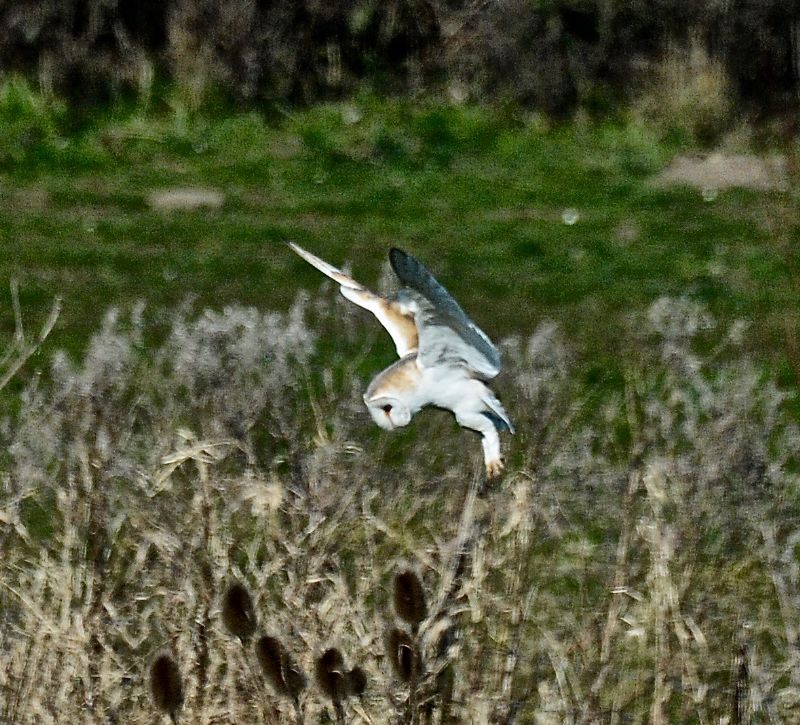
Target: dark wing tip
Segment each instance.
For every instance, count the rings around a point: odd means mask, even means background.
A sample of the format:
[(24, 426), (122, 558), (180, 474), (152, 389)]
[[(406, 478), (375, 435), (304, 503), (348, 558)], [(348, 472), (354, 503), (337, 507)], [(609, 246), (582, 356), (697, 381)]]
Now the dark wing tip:
[(392, 247), (389, 252), (389, 258), (391, 266), (397, 275), (402, 279), (402, 271), (407, 267), (410, 257), (407, 253), (400, 249), (395, 247)]
[(396, 247), (392, 247), (389, 252), (389, 258), (391, 266), (401, 283), (424, 294), (429, 294), (429, 288), (433, 286), (437, 287), (441, 286), (421, 263), (410, 254)]
[(505, 419), (493, 411), (490, 410), (480, 411), (486, 418), (490, 420), (498, 432), (506, 431), (512, 434), (515, 433), (513, 426)]

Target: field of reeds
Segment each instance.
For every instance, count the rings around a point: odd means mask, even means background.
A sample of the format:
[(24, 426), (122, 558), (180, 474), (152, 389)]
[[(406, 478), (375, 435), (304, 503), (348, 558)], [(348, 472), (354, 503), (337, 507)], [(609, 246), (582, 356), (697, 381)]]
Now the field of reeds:
[[(0, 93), (0, 119), (21, 143), (0, 146), (1, 274), (16, 280), (0, 311), (0, 722), (222, 722), (790, 723), (800, 707), (800, 430), (797, 425), (796, 190), (664, 188), (651, 182), (685, 142), (636, 118), (559, 125), (510, 110), (358, 100), (295, 113), (272, 126), (254, 113), (219, 118), (120, 111), (79, 130), (66, 128), (58, 105), (19, 84)], [(478, 440), (441, 411), (425, 411), (406, 430), (385, 434), (371, 423), (360, 396), (372, 375), (393, 359), (388, 337), (280, 243), (290, 237), (380, 289), (391, 283), (380, 265), (391, 243), (407, 248), (425, 262), (501, 346), (505, 367), (495, 386), (518, 431), (505, 439), (507, 472), (486, 485)]]
[[(786, 408), (787, 393), (736, 352), (737, 329), (720, 330), (725, 348), (701, 357), (694, 346), (716, 323), (702, 307), (686, 299), (659, 298), (639, 321), (650, 343), (646, 357), (626, 367), (624, 389), (596, 404), (575, 380), (569, 344), (551, 323), (506, 340), (502, 394), (520, 433), (510, 444), (507, 476), (484, 487), (477, 440), (442, 414), (421, 414), (407, 434), (377, 434), (362, 411), (359, 357), (367, 354), (357, 313), (325, 293), (316, 300), (301, 295), (287, 314), (236, 307), (197, 314), (176, 310), (162, 345), (146, 350), (140, 311), (109, 313), (79, 363), (56, 355), (48, 383), (28, 382), (16, 417), (4, 423), (2, 538), (2, 669), (4, 722), (154, 722), (154, 700), (186, 722), (786, 722), (797, 709), (800, 692), (797, 466), (800, 432)], [(345, 336), (336, 352), (319, 352), (320, 329), (339, 325)]]

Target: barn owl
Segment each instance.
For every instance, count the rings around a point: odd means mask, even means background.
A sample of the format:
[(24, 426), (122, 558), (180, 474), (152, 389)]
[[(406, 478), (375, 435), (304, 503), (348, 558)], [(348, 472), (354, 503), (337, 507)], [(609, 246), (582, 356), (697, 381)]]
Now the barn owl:
[(500, 451), (500, 431), (515, 432), (504, 407), (485, 383), (500, 372), (500, 356), (492, 342), (469, 318), (454, 299), (420, 262), (410, 255), (396, 248), (389, 250), (390, 265), (403, 286), (395, 296), (387, 297), (373, 293), (346, 274), (290, 241), (288, 246), (306, 261), (337, 282), (344, 297), (371, 312), (390, 334), (400, 359), (375, 376), (362, 397), (376, 425), (388, 431), (407, 425), (415, 414), (425, 407), (433, 406), (451, 411), (459, 425), (478, 432), (481, 436), (487, 478), (500, 475), (504, 466)]

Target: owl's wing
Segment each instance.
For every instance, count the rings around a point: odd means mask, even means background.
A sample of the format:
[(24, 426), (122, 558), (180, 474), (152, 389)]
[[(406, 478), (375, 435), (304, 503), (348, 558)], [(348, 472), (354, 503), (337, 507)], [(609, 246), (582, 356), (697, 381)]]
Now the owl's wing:
[(395, 345), (398, 356), (402, 357), (417, 350), (418, 344), (417, 327), (412, 313), (403, 309), (398, 302), (374, 293), (336, 268), (292, 242), (287, 242), (288, 246), (303, 259), (329, 277), (339, 283), (342, 295), (356, 304), (372, 312), (390, 335)]
[(423, 366), (431, 367), (437, 365), (463, 365), (481, 379), (491, 379), (499, 373), (501, 366), (499, 353), (489, 338), (466, 314), (455, 300), (422, 264), (410, 255), (393, 247), (389, 255), (392, 268), (405, 287), (403, 291), (411, 300), (419, 338), (418, 361)]

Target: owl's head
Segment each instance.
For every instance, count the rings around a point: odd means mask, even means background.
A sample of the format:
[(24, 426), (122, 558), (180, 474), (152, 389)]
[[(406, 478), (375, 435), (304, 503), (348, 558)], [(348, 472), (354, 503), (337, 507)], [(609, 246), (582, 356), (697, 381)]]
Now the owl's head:
[(370, 413), (377, 425), (386, 430), (390, 430), (407, 425), (411, 419), (411, 412), (408, 406), (399, 398), (392, 396), (382, 396), (365, 401)]

